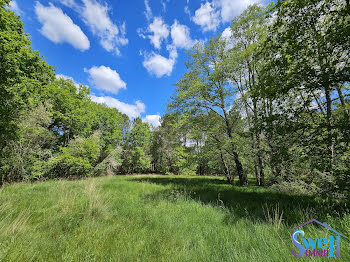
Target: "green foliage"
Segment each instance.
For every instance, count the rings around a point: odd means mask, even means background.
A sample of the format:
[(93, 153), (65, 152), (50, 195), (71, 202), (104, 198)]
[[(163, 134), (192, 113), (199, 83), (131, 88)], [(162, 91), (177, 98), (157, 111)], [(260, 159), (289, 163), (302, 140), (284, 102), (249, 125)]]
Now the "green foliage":
[(314, 193), (345, 197), (349, 195), (350, 167), (350, 104), (349, 95), (350, 5), (345, 1), (332, 0), (288, 1), (276, 1), (266, 8), (253, 4), (233, 19), (230, 27), (231, 35), (228, 39), (218, 36), (211, 38), (205, 43), (197, 43), (188, 53), (185, 73), (176, 84), (176, 90), (158, 128), (151, 128), (139, 118), (129, 121), (128, 117), (111, 108), (91, 101), (89, 88), (81, 84), (78, 88), (72, 80), (56, 79), (52, 69), (37, 52), (32, 51), (28, 35), (24, 34), (22, 21), (8, 8), (10, 1), (0, 0), (0, 173), (1, 183), (57, 177), (85, 176), (124, 173), (145, 173), (149, 172), (175, 174), (224, 175), (228, 183), (234, 184), (237, 176), (241, 185), (248, 185), (248, 177), (255, 177), (256, 185), (265, 186), (265, 180), (281, 190), (309, 191)]
[(226, 42), (219, 37), (214, 37), (205, 45), (197, 44), (188, 55), (188, 60), (186, 63), (187, 71), (176, 85), (177, 87), (175, 94), (172, 98), (172, 102), (169, 104), (169, 108), (178, 114), (195, 116), (215, 114), (222, 125), (224, 138), (230, 140), (230, 152), (233, 157), (238, 176), (241, 184), (246, 186), (247, 182), (247, 176), (244, 171), (240, 157), (241, 152), (237, 152), (237, 146), (234, 142), (233, 137), (233, 127), (235, 124), (230, 116), (230, 106), (233, 100), (234, 92), (234, 86), (229, 81), (230, 66), (228, 57), (226, 53)]
[(87, 138), (83, 138), (79, 137), (72, 140), (69, 143), (66, 147), (61, 147), (60, 151), (56, 156), (49, 160), (48, 167), (48, 171), (50, 176), (57, 177), (66, 177), (77, 176), (79, 177), (92, 175), (93, 168), (96, 164), (100, 154), (100, 134), (95, 132), (91, 137)]
[(20, 137), (17, 140), (8, 142), (4, 150), (6, 157), (2, 158), (0, 162), (3, 175), (2, 180), (7, 181), (34, 180), (40, 178), (43, 174), (43, 167), (48, 159), (52, 156), (52, 152), (55, 146), (56, 140), (55, 136), (46, 128), (52, 121), (51, 105), (47, 104), (39, 104), (38, 106), (29, 111), (22, 112), (18, 125)]
[(104, 105), (97, 104), (91, 101), (89, 97), (89, 89), (82, 84), (78, 89), (71, 80), (66, 80), (60, 79), (51, 83), (46, 90), (47, 92), (42, 95), (42, 99), (50, 102), (53, 106), (54, 121), (50, 126), (51, 130), (58, 135), (63, 146), (76, 136), (88, 137), (96, 131), (100, 130), (103, 149), (107, 151), (112, 150), (121, 142), (125, 121), (125, 117), (113, 108), (109, 108)]
[(124, 172), (129, 173), (134, 173), (132, 172), (141, 173), (148, 172), (151, 168), (151, 158), (150, 154), (151, 138), (151, 131), (149, 126), (147, 123), (143, 123), (140, 118), (136, 118), (132, 123), (132, 127), (130, 131), (126, 136), (124, 144), (123, 163), (123, 168)]
[(341, 157), (348, 154), (349, 135), (348, 131), (350, 126), (347, 95), (348, 89), (346, 83), (350, 80), (348, 70), (349, 66), (350, 14), (349, 6), (343, 1), (324, 1), (278, 1), (271, 10), (274, 22), (270, 28), (265, 47), (262, 51), (266, 61), (259, 79), (263, 83), (262, 88), (253, 90), (257, 95), (264, 98), (264, 111), (260, 112), (261, 120), (260, 125), (265, 132), (269, 147), (268, 152), (271, 163), (272, 181), (278, 183), (286, 180), (286, 183), (315, 185), (318, 192), (330, 194), (348, 194), (344, 187), (350, 165)]
[[(121, 142), (125, 123), (125, 117), (115, 110), (92, 102), (89, 97), (89, 91), (83, 84), (78, 90), (71, 80), (60, 80), (52, 81), (40, 95), (39, 100), (45, 101), (43, 106), (39, 101), (37, 106), (32, 110), (21, 111), (22, 116), (17, 125), (18, 129), (19, 139), (11, 142), (5, 147), (4, 152), (8, 157), (1, 161), (2, 183), (16, 181), (24, 179), (29, 180), (52, 177), (89, 176), (96, 165), (103, 162), (98, 169), (103, 170), (113, 170), (110, 155)], [(106, 164), (106, 168), (101, 168)], [(93, 172), (96, 174), (102, 172)]]
[(190, 128), (191, 124), (185, 114), (180, 119), (174, 114), (165, 114), (161, 121), (161, 125), (157, 130), (153, 131), (153, 134), (151, 148), (152, 163), (155, 171), (159, 173), (176, 174), (187, 174), (192, 175), (196, 173), (198, 165), (195, 141), (191, 135)]
[(123, 115), (113, 108), (108, 108), (107, 106), (93, 103), (89, 102), (91, 107), (88, 111), (96, 112), (97, 115), (93, 122), (96, 126), (92, 129), (98, 129), (101, 133), (101, 142), (103, 150), (107, 153), (114, 151), (116, 147), (121, 145), (124, 133), (124, 129), (129, 118), (125, 115)]
[(38, 52), (32, 51), (29, 38), (23, 31), (23, 24), (15, 14), (7, 8), (10, 1), (1, 1), (0, 4), (0, 131), (0, 153), (7, 143), (12, 140), (18, 138), (18, 127), (17, 122), (20, 115), (20, 111), (24, 109), (28, 110), (32, 105), (33, 100), (36, 101), (37, 96), (54, 77), (53, 69), (43, 60)]
[(42, 94), (42, 100), (49, 101), (53, 106), (53, 112), (54, 120), (50, 126), (51, 130), (60, 138), (62, 145), (67, 145), (71, 139), (78, 135), (86, 137), (92, 134), (94, 120), (96, 119), (95, 114), (94, 105), (90, 100), (88, 96), (90, 91), (87, 87), (83, 86), (78, 90), (74, 83), (70, 80), (59, 79), (49, 84), (44, 94)]
[(180, 174), (193, 175), (196, 173), (197, 165), (195, 159), (190, 155), (189, 151), (186, 147), (182, 146), (178, 147), (177, 147), (174, 153), (173, 158), (173, 163), (172, 168), (174, 173), (176, 174)]

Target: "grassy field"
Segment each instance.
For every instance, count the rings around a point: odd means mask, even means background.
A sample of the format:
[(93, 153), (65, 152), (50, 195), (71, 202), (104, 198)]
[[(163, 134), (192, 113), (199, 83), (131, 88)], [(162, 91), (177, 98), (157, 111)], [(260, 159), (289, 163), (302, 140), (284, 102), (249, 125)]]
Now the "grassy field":
[[(21, 183), (0, 188), (0, 260), (5, 261), (246, 261), (318, 261), (326, 258), (294, 258), (291, 253), (292, 246), (291, 238), (292, 228), (312, 218), (325, 222), (344, 235), (350, 236), (350, 216), (345, 214), (344, 209), (335, 202), (314, 197), (300, 196), (279, 193), (268, 189), (253, 187), (242, 187), (227, 185), (222, 178), (206, 177), (161, 176), (117, 176), (94, 178), (76, 181), (50, 181), (31, 184)], [(303, 229), (308, 236), (325, 236), (330, 233), (318, 226), (309, 225)], [(340, 261), (350, 261), (350, 241), (342, 240)]]

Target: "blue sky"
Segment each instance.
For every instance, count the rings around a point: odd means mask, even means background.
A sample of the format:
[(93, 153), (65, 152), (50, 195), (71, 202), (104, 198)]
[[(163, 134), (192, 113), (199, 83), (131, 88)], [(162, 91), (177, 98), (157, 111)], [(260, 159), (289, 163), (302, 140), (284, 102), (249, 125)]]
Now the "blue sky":
[(19, 14), (25, 25), (25, 31), (31, 35), (33, 50), (39, 50), (49, 64), (57, 67), (56, 72), (60, 77), (71, 78), (77, 83), (84, 83), (90, 87), (92, 100), (115, 108), (131, 117), (139, 117), (153, 125), (158, 125), (160, 116), (165, 113), (167, 103), (175, 90), (174, 84), (180, 79), (185, 70), (186, 51), (197, 41), (205, 42), (209, 38), (222, 32), (229, 33), (227, 29), (233, 17), (241, 13), (249, 4), (262, 3), (262, 0), (212, 0), (208, 1), (194, 0), (62, 0), (40, 0), (36, 1), (16, 0), (11, 3), (12, 9)]

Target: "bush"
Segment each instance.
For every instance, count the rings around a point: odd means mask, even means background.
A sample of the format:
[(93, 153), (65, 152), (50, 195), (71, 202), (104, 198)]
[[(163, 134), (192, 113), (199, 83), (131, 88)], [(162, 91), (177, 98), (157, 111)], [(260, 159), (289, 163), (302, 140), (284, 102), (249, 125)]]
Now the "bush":
[(76, 176), (80, 177), (92, 175), (92, 171), (97, 162), (100, 155), (100, 141), (99, 134), (95, 134), (88, 138), (83, 138), (79, 137), (75, 139), (70, 141), (67, 147), (62, 147), (58, 155), (50, 159), (47, 170), (50, 173), (55, 177), (67, 177)]
[(25, 180), (36, 180), (43, 176), (43, 167), (49, 158), (51, 158), (54, 146), (56, 142), (56, 137), (46, 128), (52, 121), (51, 105), (46, 103), (47, 104), (40, 104), (31, 110), (23, 111), (18, 123), (19, 131), (19, 136), (17, 140), (9, 141), (5, 148), (3, 150), (3, 154), (7, 156), (3, 158), (0, 161), (2, 177), (2, 182), (11, 182)]

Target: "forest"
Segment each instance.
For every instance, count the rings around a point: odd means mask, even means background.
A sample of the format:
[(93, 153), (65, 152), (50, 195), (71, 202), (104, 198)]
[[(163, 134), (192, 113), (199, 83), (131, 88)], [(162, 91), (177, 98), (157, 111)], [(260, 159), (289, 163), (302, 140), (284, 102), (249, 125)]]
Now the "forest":
[(291, 190), (341, 196), (348, 196), (350, 187), (350, 150), (349, 53), (350, 47), (349, 4), (345, 1), (278, 1), (266, 8), (256, 5), (251, 6), (232, 21), (229, 36), (219, 35), (204, 43), (197, 43), (188, 53), (186, 65), (187, 71), (175, 84), (176, 88), (159, 128), (153, 128), (139, 119), (130, 119), (116, 110), (91, 101), (88, 87), (84, 85), (76, 86), (71, 80), (56, 79), (54, 67), (47, 64), (39, 52), (32, 50), (29, 36), (24, 32), (22, 22), (13, 12), (7, 9), (8, 0), (1, 0), (1, 16), (0, 121), (1, 183), (59, 178), (85, 177), (112, 174), (148, 173), (202, 175), (221, 175), (226, 177), (228, 183), (248, 184), (248, 177), (254, 177), (255, 183), (260, 186), (268, 185), (283, 190)]
[[(277, 0), (266, 6), (253, 4), (233, 19), (229, 29), (204, 42), (198, 42), (187, 52), (186, 71), (174, 85), (175, 91), (170, 98), (159, 128), (143, 122), (142, 118), (130, 118), (116, 109), (92, 101), (89, 86), (57, 77), (55, 65), (49, 65), (40, 53), (32, 49), (30, 35), (26, 33), (21, 18), (10, 9), (10, 0), (0, 0), (0, 260), (7, 261), (292, 261), (291, 228), (311, 219), (326, 222), (350, 238), (350, 5), (348, 0)], [(350, 259), (350, 243), (342, 237), (342, 262)], [(304, 230), (308, 236), (319, 237), (326, 232), (317, 225)]]

